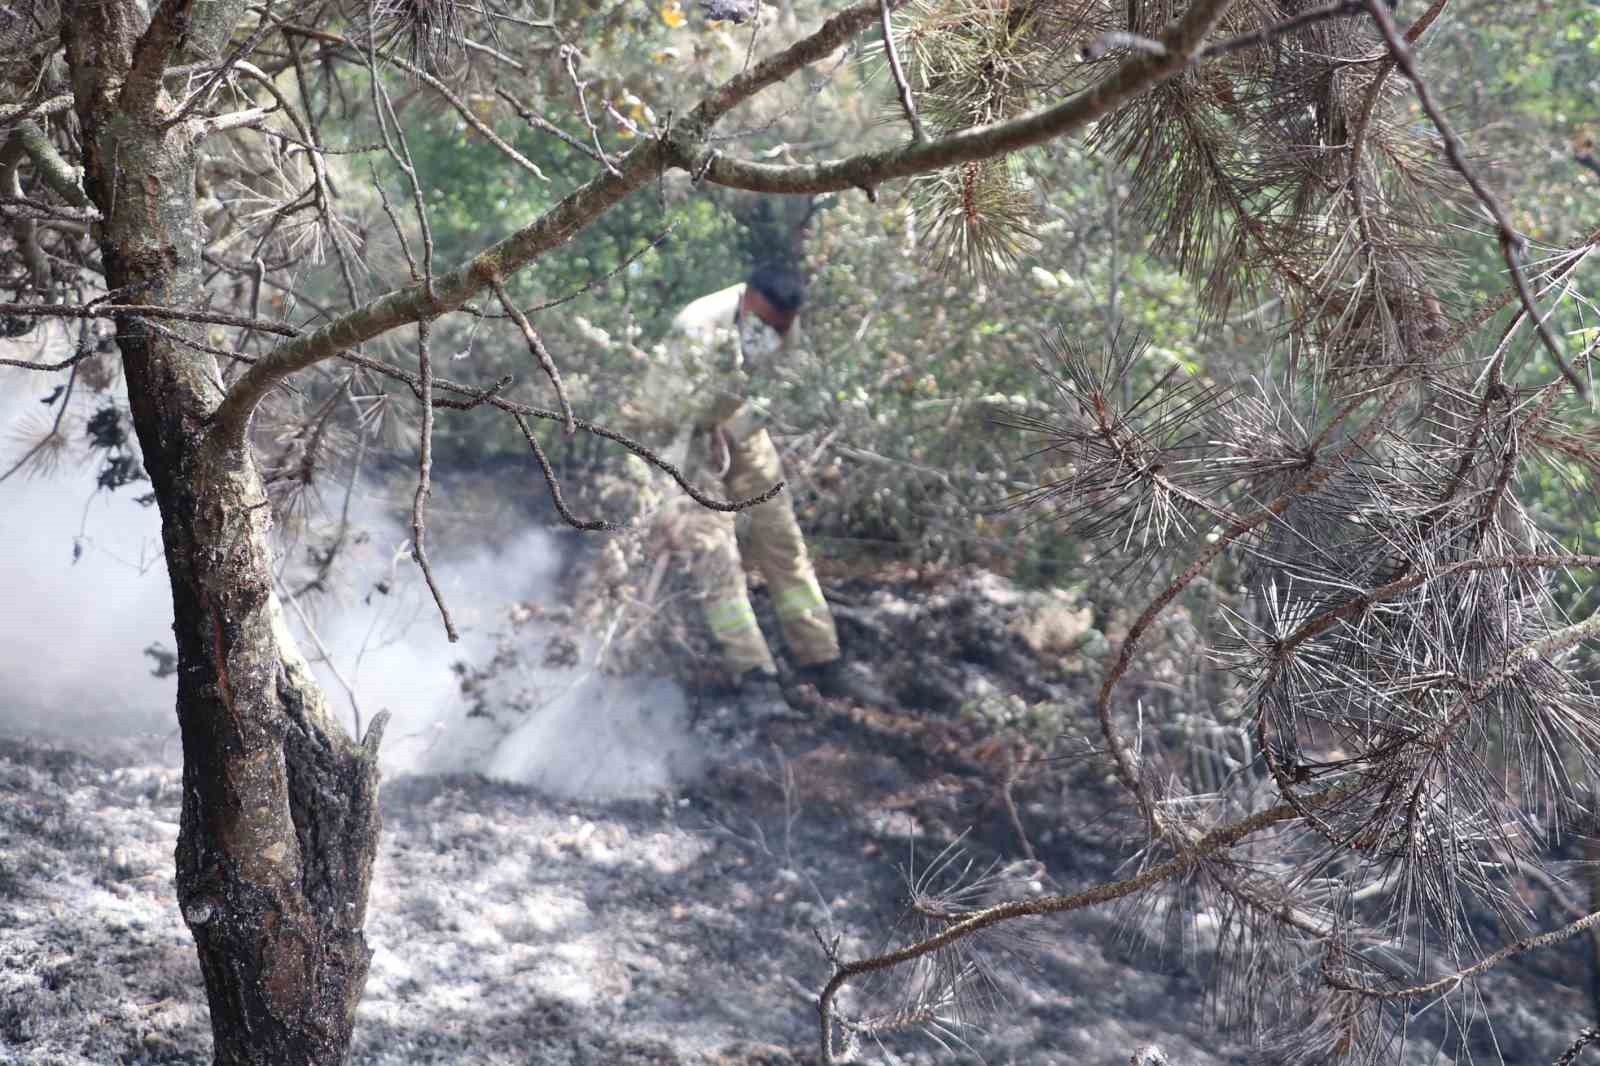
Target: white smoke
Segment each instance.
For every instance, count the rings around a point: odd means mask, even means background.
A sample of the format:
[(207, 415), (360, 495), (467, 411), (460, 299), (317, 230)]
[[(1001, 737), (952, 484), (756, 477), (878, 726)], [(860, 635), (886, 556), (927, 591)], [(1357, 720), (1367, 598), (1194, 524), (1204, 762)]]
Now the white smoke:
[[(697, 770), (684, 694), (671, 682), (608, 677), (585, 651), (577, 668), (542, 667), (535, 652), (499, 668), (495, 692), (522, 692), (521, 709), (469, 719), (455, 663), (485, 667), (503, 647), (508, 607), (515, 602), (554, 605), (563, 553), (554, 537), (535, 528), (501, 538), (497, 549), (430, 539), (434, 570), (463, 637), (450, 645), (428, 592), (408, 554), (409, 531), (371, 495), (356, 500), (352, 525), (362, 533), (339, 558), (332, 592), (285, 605), (285, 614), (342, 722), (353, 728), (352, 692), (365, 726), (380, 709), (392, 712), (381, 755), (386, 774), (474, 770), (576, 798), (644, 796), (669, 789)], [(0, 726), (34, 735), (174, 733), (175, 679), (152, 676), (152, 651), (172, 651), (172, 604), (162, 557), (159, 512), (135, 501), (149, 486), (140, 482), (113, 492), (95, 491), (93, 467), (69, 463), (53, 476), (0, 481), (0, 586), (7, 594), (0, 618)], [(26, 449), (17, 427), (55, 413), (40, 402), (66, 377), (0, 369), (0, 473)], [(81, 419), (100, 401), (80, 391), (73, 401), (79, 424), (70, 441), (81, 458)], [(515, 633), (535, 646), (545, 634), (529, 623)], [(449, 484), (435, 487), (448, 503)]]
[[(68, 427), (73, 454), (55, 475), (30, 477), (24, 469), (0, 484), (0, 585), (6, 600), (0, 611), (0, 723), (34, 734), (65, 734), (109, 730), (132, 733), (173, 728), (174, 678), (151, 676), (155, 660), (143, 654), (146, 647), (172, 648), (172, 603), (162, 554), (160, 520), (156, 509), (137, 504), (138, 485), (113, 493), (96, 490), (93, 468), (83, 463), (82, 417), (94, 405), (79, 391)], [(66, 377), (0, 369), (0, 474), (11, 467), (54, 416), (56, 408), (41, 403)], [(0, 354), (22, 356), (17, 347), (0, 342)]]

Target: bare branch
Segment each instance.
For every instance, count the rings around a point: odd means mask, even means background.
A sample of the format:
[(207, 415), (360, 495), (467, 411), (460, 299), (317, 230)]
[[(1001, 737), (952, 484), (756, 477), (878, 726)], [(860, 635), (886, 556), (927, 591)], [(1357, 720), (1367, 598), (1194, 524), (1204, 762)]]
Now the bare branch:
[(250, 36), (232, 51), (226, 61), (216, 67), (198, 89), (191, 93), (165, 125), (170, 126), (182, 121), (206, 100), (214, 89), (224, 80), (239, 62), (254, 52), (266, 35), (280, 25), (283, 20), (272, 17), (270, 0), (267, 7), (258, 12), (260, 22)]
[(615, 176), (620, 176), (614, 163), (605, 152), (600, 140), (599, 130), (591, 116), (586, 96), (587, 82), (580, 79), (577, 68), (577, 63), (582, 57), (580, 52), (573, 46), (564, 43), (559, 52), (575, 91), (582, 118), (590, 133), (594, 149), (592, 154), (608, 172)]
[(276, 112), (277, 108), (257, 107), (228, 113), (197, 121), (191, 127), (191, 135), (195, 141), (199, 141), (218, 133), (236, 129), (253, 127)]
[[(777, 496), (786, 483), (779, 481), (760, 494), (741, 500), (726, 500), (704, 493), (691, 482), (679, 467), (628, 435), (575, 416), (572, 422), (577, 429), (616, 443), (667, 475), (695, 502), (708, 509), (732, 513), (748, 509)], [(482, 405), (489, 405), (513, 415), (565, 423), (566, 417), (562, 412), (531, 406), (506, 399), (499, 394), (511, 381), (507, 377), (487, 389), (477, 389), (445, 379), (434, 377), (435, 389), (465, 397), (461, 402), (434, 398), (432, 406), (464, 409)], [(385, 377), (404, 383), (420, 399), (420, 383), (417, 377), (401, 369), (347, 350), (339, 358)]]
[(609, 166), (609, 160), (594, 148), (568, 133), (542, 117), (534, 113), (503, 88), (496, 86), (495, 91), (498, 96), (509, 104), (523, 121), (537, 129), (556, 137), (564, 143), (598, 162), (603, 166)]
[[(717, 155), (693, 135), (738, 102), (741, 78), (733, 78), (710, 96), (670, 136), (671, 163), (716, 184), (759, 192), (787, 194), (820, 193), (874, 187), (886, 181), (1007, 154), (1079, 130), (1184, 69), (1233, 0), (1199, 0), (1161, 35), (1161, 55), (1139, 54), (1128, 59), (1102, 81), (1056, 105), (1011, 119), (961, 130), (937, 139), (815, 164), (775, 165)], [(767, 73), (768, 59), (751, 70), (752, 79)]]
[(887, 63), (895, 84), (904, 115), (911, 129), (913, 142), (920, 142), (926, 139), (922, 125), (916, 111), (914, 98), (899, 57), (892, 30), (891, 0), (880, 0), (880, 25)]
[(558, 369), (551, 355), (525, 314), (517, 308), (500, 279), (492, 280), (492, 287), (501, 304), (522, 332), (530, 350), (550, 381), (556, 393), (559, 405), (564, 417), (565, 433), (570, 436), (575, 433), (572, 409)]
[(555, 473), (541, 445), (521, 413), (513, 411), (513, 417), (527, 440), (549, 488), (553, 503), (563, 520), (575, 529), (586, 532), (611, 530), (617, 528), (615, 524), (602, 519), (590, 520), (579, 520), (568, 508)]
[(107, 303), (103, 304), (77, 305), (26, 303), (0, 303), (0, 314), (61, 318), (111, 318), (128, 315), (231, 326), (257, 330), (285, 337), (300, 337), (300, 331), (285, 324), (216, 311), (186, 310), (154, 305)]
[(1600, 912), (1594, 912), (1554, 930), (1520, 939), (1488, 955), (1471, 965), (1422, 984), (1386, 990), (1368, 988), (1329, 972), (1324, 972), (1324, 979), (1332, 987), (1373, 1000), (1393, 1000), (1431, 997), (1446, 993), (1472, 978), (1483, 974), (1511, 958), (1527, 952), (1561, 943), (1586, 930), (1600, 926)]
[(1269, 43), (1275, 39), (1310, 25), (1334, 18), (1358, 15), (1364, 10), (1364, 0), (1333, 0), (1318, 7), (1311, 8), (1273, 24), (1210, 44), (1201, 50), (1197, 58), (1208, 59), (1236, 51)]
[(433, 409), (433, 378), (429, 343), (430, 325), (428, 319), (417, 322), (418, 344), (418, 380), (422, 412), (419, 452), (418, 479), (413, 501), (412, 518), (412, 554), (420, 569), (437, 606), (449, 641), (453, 644), (459, 640), (459, 634), (432, 571), (426, 551), (426, 507), (431, 488)]

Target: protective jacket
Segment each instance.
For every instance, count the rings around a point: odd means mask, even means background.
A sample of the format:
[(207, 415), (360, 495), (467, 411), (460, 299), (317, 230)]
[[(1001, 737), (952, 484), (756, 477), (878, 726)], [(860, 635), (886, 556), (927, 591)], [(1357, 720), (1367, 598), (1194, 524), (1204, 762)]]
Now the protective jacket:
[[(770, 372), (784, 345), (784, 337), (754, 314), (739, 314), (745, 285), (739, 284), (693, 301), (676, 316), (668, 336), (649, 363), (629, 410), (659, 440), (671, 440), (665, 455), (699, 485), (710, 487), (719, 481), (729, 499), (756, 496), (784, 476), (780, 457), (761, 419), (764, 403), (751, 401), (751, 387)], [(766, 578), (782, 631), (796, 661), (803, 667), (838, 659), (839, 647), (833, 619), (818, 583), (787, 491), (742, 513), (744, 517), (705, 508), (678, 494), (658, 514), (671, 547), (684, 553), (710, 629), (734, 677), (752, 669), (775, 673), (775, 665), (752, 608), (742, 565), (738, 527), (744, 523), (744, 553)]]

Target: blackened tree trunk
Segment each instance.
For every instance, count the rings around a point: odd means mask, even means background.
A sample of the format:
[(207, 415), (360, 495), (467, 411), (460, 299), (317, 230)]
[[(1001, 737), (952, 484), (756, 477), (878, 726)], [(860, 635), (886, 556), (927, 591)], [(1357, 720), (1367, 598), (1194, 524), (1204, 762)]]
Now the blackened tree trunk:
[[(182, 911), (195, 939), (207, 989), (217, 1064), (328, 1065), (344, 1061), (371, 955), (361, 932), (378, 832), (376, 750), (381, 722), (360, 746), (338, 728), (286, 627), (273, 592), (267, 498), (247, 443), (212, 429), (224, 389), (215, 358), (183, 342), (201, 339), (192, 323), (122, 316), (117, 327), (134, 424), (161, 513), (165, 556), (173, 592), (185, 787), (177, 856), (177, 885)], [(194, 192), (196, 152), (189, 123), (166, 124), (174, 105), (162, 87), (161, 70), (189, 30), (187, 3), (166, 2), (147, 20), (134, 0), (77, 2), (63, 22), (83, 143), (85, 192), (102, 214), (100, 245), (107, 281), (124, 302), (193, 308), (201, 295), (200, 225)]]

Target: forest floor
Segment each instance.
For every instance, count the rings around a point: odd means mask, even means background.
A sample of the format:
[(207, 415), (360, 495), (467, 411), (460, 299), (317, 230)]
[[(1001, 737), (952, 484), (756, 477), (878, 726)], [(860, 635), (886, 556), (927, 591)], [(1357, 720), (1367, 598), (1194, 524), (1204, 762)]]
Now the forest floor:
[[(410, 774), (385, 781), (383, 842), (372, 888), (366, 936), (375, 951), (351, 1061), (364, 1066), (515, 1064), (622, 1066), (783, 1066), (817, 1061), (816, 993), (830, 973), (823, 945), (853, 958), (905, 939), (906, 870), (937, 873), (936, 855), (956, 842), (979, 871), (995, 864), (981, 901), (1082, 888), (1115, 876), (1128, 855), (1114, 790), (1089, 760), (1040, 763), (1027, 741), (998, 732), (984, 707), (1087, 709), (1091, 658), (1103, 650), (1081, 606), (1064, 597), (1020, 592), (992, 575), (966, 570), (934, 579), (852, 580), (831, 588), (849, 645), (910, 711), (816, 703), (809, 718), (754, 726), (713, 695), (693, 700), (702, 769), (647, 798), (582, 803), (473, 774)], [(0, 736), (0, 1062), (50, 1066), (208, 1063), (210, 1039), (198, 966), (171, 887), (181, 782), (177, 738)], [(995, 964), (991, 991), (999, 1009), (932, 1034), (908, 1030), (862, 1046), (861, 1062), (1111, 1066), (1152, 1042), (1177, 1066), (1255, 1062), (1245, 1032), (1215, 1029), (1204, 953), (1165, 950), (1130, 913), (1104, 907), (1038, 921)], [(1588, 1020), (1587, 961), (1580, 939), (1553, 951), (1528, 953), (1490, 974), (1473, 995), (1434, 1004), (1388, 1061), (1550, 1063)], [(892, 1012), (906, 1001), (907, 978), (848, 987), (843, 1006), (861, 1016)], [(1554, 912), (1535, 918), (1541, 928), (1567, 920)], [(1468, 1024), (1447, 1034), (1446, 1016)]]

